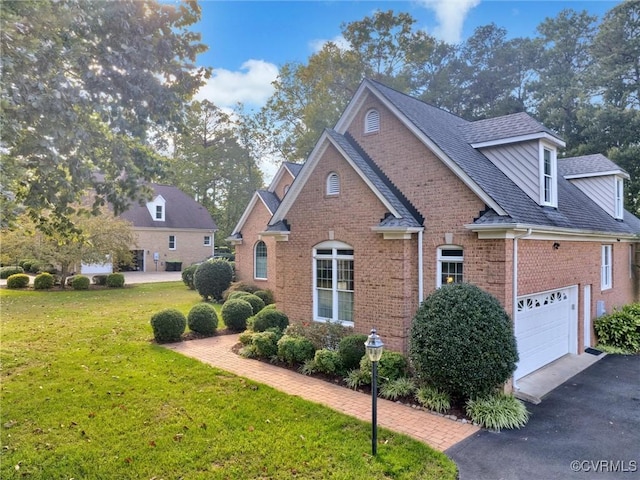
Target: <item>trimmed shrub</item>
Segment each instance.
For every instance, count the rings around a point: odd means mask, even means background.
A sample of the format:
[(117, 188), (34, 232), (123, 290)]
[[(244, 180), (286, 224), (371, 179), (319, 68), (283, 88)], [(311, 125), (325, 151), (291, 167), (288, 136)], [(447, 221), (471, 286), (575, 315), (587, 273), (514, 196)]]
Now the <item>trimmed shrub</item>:
[(529, 417), (529, 413), (523, 403), (511, 395), (507, 395), (503, 393), (499, 393), (473, 400), (468, 400), (466, 407), (466, 412), (472, 421), (484, 427), (499, 431), (504, 428), (508, 429), (519, 428), (523, 426), (527, 423)]
[(240, 343), (244, 346), (246, 346), (251, 345), (253, 336), (256, 333), (250, 330), (245, 330), (244, 332), (240, 333), (239, 338)]
[(262, 358), (269, 359), (277, 355), (278, 347), (278, 335), (272, 331), (266, 331), (264, 332), (254, 333), (252, 337), (252, 344), (255, 350), (256, 355)]
[(104, 286), (108, 283), (107, 282), (108, 275), (104, 274), (98, 274), (100, 275), (96, 275), (92, 276), (92, 282), (96, 285)]
[(17, 266), (6, 266), (0, 268), (0, 279), (7, 279), (12, 275), (25, 273), (25, 269), (23, 267)]
[(315, 354), (315, 348), (312, 342), (308, 338), (303, 337), (284, 335), (277, 343), (278, 348), (277, 355), (280, 360), (290, 365), (297, 364), (302, 364), (309, 360), (313, 359)]
[(24, 288), (28, 287), (30, 281), (30, 277), (23, 273), (17, 273), (8, 277), (7, 282), (7, 288), (12, 289), (17, 289)]
[(272, 291), (270, 290), (258, 290), (254, 292), (254, 296), (255, 295), (262, 299), (266, 306), (274, 303), (274, 295)]
[(514, 371), (518, 357), (511, 321), (497, 299), (475, 286), (468, 284), (445, 285), (428, 296), (419, 308), (414, 318), (411, 331), (409, 353), (415, 372), (420, 380), (457, 398), (466, 399), (487, 395), (508, 380)]
[(625, 306), (621, 309), (597, 318), (594, 322), (594, 329), (598, 337), (599, 342), (606, 346), (618, 348), (625, 352), (632, 353), (640, 352), (640, 303)]
[(224, 301), (228, 300), (230, 294), (240, 291), (250, 293), (254, 293), (259, 290), (259, 287), (245, 282), (240, 281), (231, 283), (229, 287), (224, 291), (223, 296)]
[(191, 290), (195, 290), (195, 286), (194, 279), (195, 273), (199, 265), (191, 265), (183, 269), (181, 276), (183, 283)]
[(35, 274), (37, 274), (41, 272), (45, 267), (46, 266), (41, 263), (36, 261), (29, 265), (29, 272)]
[(253, 315), (255, 315), (263, 309), (265, 305), (261, 299), (255, 295), (246, 293), (244, 296), (238, 297), (244, 300), (251, 304), (253, 312)]
[[(87, 276), (81, 275), (76, 275), (72, 278), (71, 283), (71, 287), (75, 290), (88, 290), (90, 285), (90, 280)], [(43, 275), (42, 273), (38, 276)]]
[(285, 330), (289, 324), (289, 319), (283, 312), (273, 309), (263, 309), (255, 315), (252, 322), (253, 330), (257, 332), (265, 331), (271, 328), (278, 328), (281, 332)]
[(224, 322), (228, 329), (233, 331), (240, 332), (246, 329), (247, 323), (247, 319), (253, 315), (253, 310), (251, 304), (240, 298), (238, 298), (229, 300), (222, 305), (221, 314)]
[(223, 292), (228, 289), (233, 277), (233, 271), (227, 260), (215, 259), (204, 262), (197, 267), (194, 276), (194, 284), (196, 289), (205, 301), (211, 299), (217, 301), (221, 301), (223, 297)]
[(335, 374), (340, 372), (343, 368), (340, 355), (338, 351), (326, 349), (320, 349), (315, 352), (314, 359), (315, 370), (322, 373), (329, 374)]
[(123, 274), (121, 273), (112, 273), (107, 276), (106, 283), (107, 286), (113, 288), (121, 288), (123, 287), (125, 283), (125, 279)]
[(447, 393), (430, 386), (423, 386), (418, 389), (416, 393), (416, 399), (421, 405), (430, 410), (440, 413), (446, 413), (451, 407), (451, 402), (450, 397)]
[(187, 323), (190, 330), (201, 335), (211, 336), (215, 333), (218, 325), (218, 316), (216, 311), (213, 306), (205, 303), (201, 303), (192, 307), (187, 316)]
[[(393, 381), (406, 376), (408, 372), (408, 363), (406, 358), (401, 353), (392, 351), (384, 350), (378, 364), (378, 377), (381, 384), (389, 381)], [(360, 364), (360, 368), (370, 379), (372, 372), (372, 365), (369, 357), (366, 355), (362, 357)]]
[(353, 333), (353, 328), (344, 326), (338, 322), (313, 322), (309, 324), (296, 323), (288, 326), (284, 334), (304, 337), (310, 340), (314, 345), (316, 350), (327, 348), (334, 350), (338, 349), (340, 340), (345, 336)]
[(160, 343), (165, 342), (172, 342), (179, 341), (186, 328), (187, 321), (185, 316), (179, 311), (175, 309), (165, 309), (153, 315), (151, 319), (151, 324), (155, 340)]
[(352, 334), (344, 337), (340, 340), (338, 348), (344, 368), (350, 370), (359, 367), (362, 357), (366, 354), (365, 345), (364, 345), (368, 337), (363, 334)]
[(50, 289), (54, 286), (55, 282), (55, 277), (49, 273), (44, 272), (37, 275), (34, 280), (34, 289), (39, 290), (45, 290)]

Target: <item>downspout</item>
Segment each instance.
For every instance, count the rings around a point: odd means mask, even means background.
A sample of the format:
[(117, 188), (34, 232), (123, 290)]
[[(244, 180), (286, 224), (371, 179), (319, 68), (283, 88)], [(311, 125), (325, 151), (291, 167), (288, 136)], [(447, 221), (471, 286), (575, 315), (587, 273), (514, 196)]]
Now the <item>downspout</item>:
[[(526, 232), (520, 235), (515, 235), (513, 239), (513, 259), (512, 292), (512, 320), (515, 326), (517, 311), (518, 282), (518, 240), (529, 236), (532, 234), (532, 230), (530, 227)], [(513, 385), (514, 389), (517, 389), (516, 381), (514, 377), (513, 381)]]
[(423, 263), (423, 229), (418, 232), (418, 293), (418, 299), (419, 305), (423, 302), (424, 298), (423, 283), (423, 272), (424, 268)]

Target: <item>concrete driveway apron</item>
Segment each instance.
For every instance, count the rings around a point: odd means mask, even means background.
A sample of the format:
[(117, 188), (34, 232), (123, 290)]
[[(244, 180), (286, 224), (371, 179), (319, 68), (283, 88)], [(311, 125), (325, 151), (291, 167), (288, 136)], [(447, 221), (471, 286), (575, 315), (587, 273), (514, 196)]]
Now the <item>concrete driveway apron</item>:
[(538, 405), (525, 404), (532, 415), (527, 425), (519, 430), (506, 430), (495, 432), (484, 430), (466, 439), (444, 452), (458, 464), (461, 480), (597, 479), (640, 479), (640, 356), (609, 355), (555, 389)]

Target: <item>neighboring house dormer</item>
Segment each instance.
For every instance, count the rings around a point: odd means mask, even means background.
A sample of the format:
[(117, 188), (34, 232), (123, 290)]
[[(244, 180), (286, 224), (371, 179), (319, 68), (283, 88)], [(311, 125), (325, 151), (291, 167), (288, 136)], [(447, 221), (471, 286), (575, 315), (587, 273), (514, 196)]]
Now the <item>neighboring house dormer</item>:
[(611, 216), (618, 220), (622, 220), (624, 215), (624, 179), (630, 180), (629, 174), (603, 155), (599, 154), (589, 155), (562, 159), (558, 162), (560, 174), (583, 192)]
[(166, 222), (166, 201), (161, 195), (157, 195), (151, 202), (147, 202), (146, 206), (154, 222)]
[(541, 206), (558, 208), (558, 186), (557, 149), (565, 146), (565, 142), (552, 132), (527, 114), (522, 112), (495, 118), (482, 120), (461, 125), (463, 134), (471, 146), (480, 151), (532, 199)]

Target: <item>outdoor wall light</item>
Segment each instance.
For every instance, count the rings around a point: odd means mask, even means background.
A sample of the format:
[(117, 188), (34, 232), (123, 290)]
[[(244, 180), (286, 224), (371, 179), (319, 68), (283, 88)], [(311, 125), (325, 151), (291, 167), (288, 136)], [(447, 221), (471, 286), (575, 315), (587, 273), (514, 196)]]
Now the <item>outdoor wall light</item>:
[(365, 343), (366, 354), (372, 363), (372, 454), (374, 457), (377, 453), (377, 363), (380, 359), (382, 355), (384, 345), (379, 335), (377, 335), (376, 330), (373, 328)]
[(554, 250), (558, 250), (560, 246), (561, 245), (557, 242), (554, 242), (553, 244), (553, 248)]

